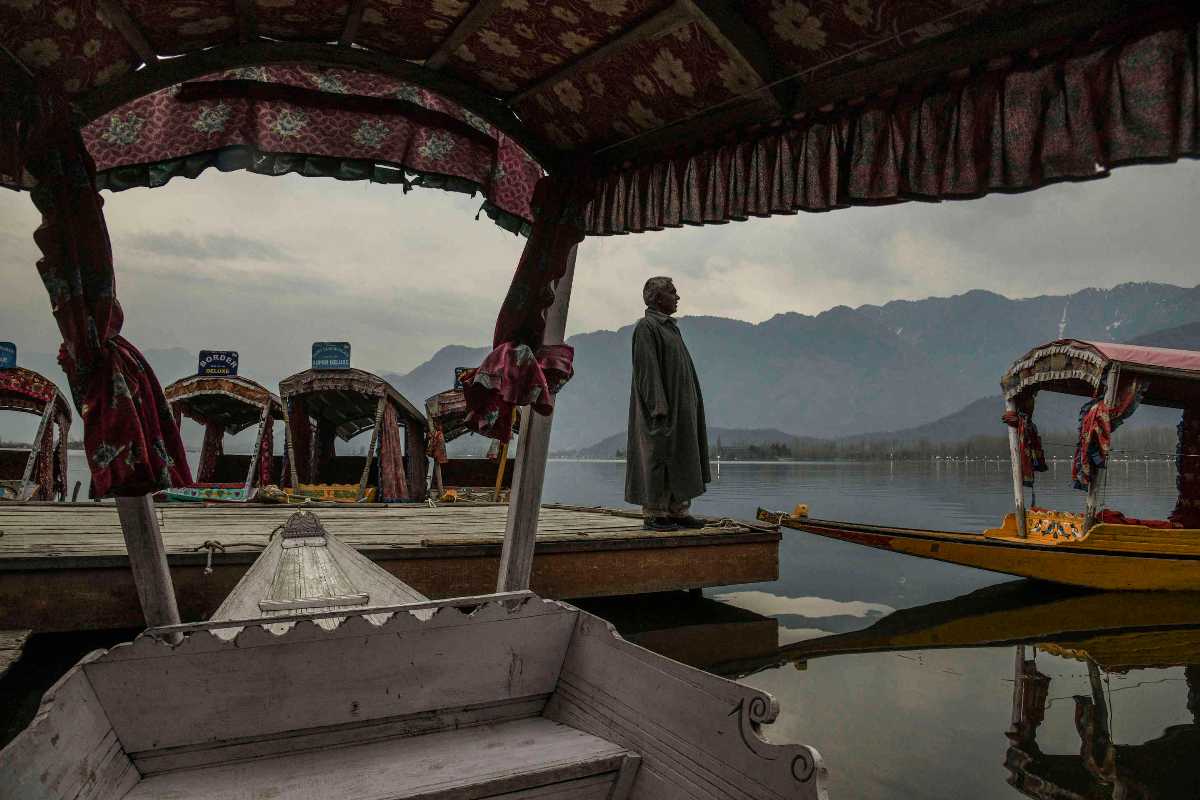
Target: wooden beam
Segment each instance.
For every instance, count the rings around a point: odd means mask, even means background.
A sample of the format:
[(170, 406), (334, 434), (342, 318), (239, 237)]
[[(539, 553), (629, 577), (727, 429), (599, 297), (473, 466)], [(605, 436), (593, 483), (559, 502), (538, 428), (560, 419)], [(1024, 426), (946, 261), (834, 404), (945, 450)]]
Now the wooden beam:
[(329, 44), (257, 40), (249, 43), (218, 46), (159, 61), (87, 93), (76, 104), (85, 124), (133, 100), (161, 89), (215, 72), (242, 67), (290, 64), (343, 67), (377, 73), (429, 89), (475, 114), (519, 144), (548, 171), (552, 172), (560, 166), (564, 155), (527, 128), (514, 113), (496, 98), (477, 87), (454, 77), (384, 53)]
[[(549, 447), (552, 417), (534, 413), (528, 406), (522, 409), (522, 417), (497, 584), (497, 592), (527, 589), (530, 585), (544, 477)], [(547, 312), (543, 344), (563, 344), (578, 246), (574, 246), (570, 253), (565, 273), (555, 286), (555, 300)]]
[[(1015, 14), (986, 18), (942, 40), (903, 51), (899, 56), (805, 85), (803, 73), (789, 77), (788, 81), (795, 84), (792, 112), (804, 112), (878, 93), (892, 87), (942, 75), (1055, 39), (1095, 29), (1107, 23), (1132, 16), (1152, 2), (1148, 0), (1065, 0), (1037, 11), (1024, 10)], [(751, 103), (732, 104), (705, 112), (703, 120), (695, 117), (678, 120), (620, 143), (599, 148), (596, 153), (606, 163), (618, 162), (660, 150), (695, 142), (698, 138), (721, 133), (744, 125), (769, 122), (774, 116), (765, 108), (756, 109)]]
[[(689, 9), (699, 25), (711, 39), (718, 44), (732, 62), (751, 75), (756, 76), (763, 86), (769, 86), (775, 77), (775, 70), (768, 45), (759, 33), (725, 0), (677, 0)], [(783, 109), (789, 106), (788, 88), (786, 84), (778, 84), (762, 91), (763, 98)]]
[[(1096, 518), (1103, 504), (1103, 488), (1106, 481), (1107, 473), (1106, 469), (1093, 469), (1092, 480), (1088, 487), (1085, 509), (1085, 518), (1083, 530), (1085, 535), (1096, 522)], [(1103, 402), (1106, 407), (1111, 410), (1116, 404), (1121, 373), (1121, 368), (1119, 364), (1112, 364), (1109, 368), (1105, 377), (1106, 387)]]
[(344, 25), (343, 31), (337, 44), (347, 47), (352, 45), (357, 37), (358, 31), (361, 24), (366, 5), (366, 0), (351, 0)]
[(98, 10), (118, 31), (143, 62), (148, 65), (155, 64), (158, 60), (156, 53), (149, 43), (140, 27), (119, 0), (98, 0)]
[(1049, 41), (1090, 31), (1121, 18), (1133, 16), (1139, 8), (1150, 4), (1153, 0), (1065, 0), (1036, 11), (1023, 10), (1014, 14), (987, 17), (926, 46), (907, 50), (895, 57), (812, 84), (801, 84), (797, 91), (793, 111), (807, 111), (873, 94), (900, 84), (943, 75), (1013, 53), (1025, 51)]
[(563, 68), (549, 74), (510, 98), (509, 105), (516, 105), (542, 92), (561, 81), (568, 80), (587, 69), (639, 42), (667, 34), (693, 21), (693, 12), (685, 2), (675, 2), (661, 11), (579, 58), (566, 64)]
[(256, 0), (236, 0), (236, 12), (238, 23), (239, 41), (244, 44), (257, 38), (257, 7)]
[[(1027, 527), (1022, 467), (1021, 444), (1018, 437), (1017, 427), (1008, 426), (1008, 432), (1009, 450), (1014, 498), (1014, 511), (1018, 538), (1027, 538)], [(1008, 399), (1006, 403), (1006, 411), (1014, 412), (1018, 411), (1014, 400)]]
[(171, 575), (166, 558), (166, 552), (153, 502), (149, 494), (138, 497), (117, 497), (116, 503), (122, 531), (137, 592), (147, 627), (179, 625), (180, 619)]
[(474, 6), (458, 23), (430, 57), (424, 63), (425, 67), (432, 70), (439, 70), (445, 65), (451, 55), (469, 38), (486, 25), (503, 0), (477, 0)]

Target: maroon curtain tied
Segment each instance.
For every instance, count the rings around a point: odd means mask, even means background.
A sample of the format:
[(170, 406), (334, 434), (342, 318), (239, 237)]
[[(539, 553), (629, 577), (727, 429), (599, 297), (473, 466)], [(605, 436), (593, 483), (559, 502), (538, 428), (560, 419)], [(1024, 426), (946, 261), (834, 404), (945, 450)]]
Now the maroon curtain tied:
[[(315, 479), (311, 473), (312, 453), (312, 428), (306, 401), (301, 396), (288, 401), (288, 421), (291, 449), (295, 462), (295, 469), (299, 483), (312, 483)], [(285, 479), (290, 482), (290, 468), (285, 473)]]
[(590, 193), (590, 182), (578, 177), (570, 178), (547, 176), (539, 181), (533, 197), (534, 224), (497, 320), (492, 351), (477, 370), (462, 377), (468, 411), (467, 423), (473, 430), (506, 443), (511, 436), (512, 408), (528, 404), (543, 416), (552, 413), (555, 393), (572, 377), (573, 348), (564, 344), (546, 346), (541, 343), (545, 328), (545, 311), (554, 301), (554, 283), (564, 275), (573, 248), (585, 237), (583, 210)]
[(259, 457), (257, 469), (257, 486), (264, 487), (273, 483), (272, 469), (273, 465), (273, 420), (269, 416), (264, 425), (259, 451)]
[(217, 460), (223, 453), (223, 440), (225, 432), (224, 426), (217, 422), (209, 421), (206, 426), (196, 478), (199, 483), (213, 482), (216, 471)]
[(31, 197), (44, 218), (34, 238), (43, 255), (37, 266), (51, 301), (52, 310), (64, 339), (59, 356), (84, 426), (84, 442), (96, 496), (136, 496), (173, 486), (190, 485), (191, 477), (179, 431), (153, 371), (138, 350), (120, 335), (124, 317), (116, 296), (111, 247), (102, 209), (103, 201), (95, 187), (95, 167), (72, 120), (65, 98), (43, 88), (40, 92), (36, 117), (23, 140), (23, 163), (37, 182)]
[(379, 495), (377, 499), (382, 502), (400, 501), (410, 499), (407, 483), (404, 472), (398, 416), (394, 406), (389, 402), (385, 406), (381, 421), (381, 428), (378, 433), (379, 483)]
[(667, 157), (617, 164), (599, 180), (585, 213), (588, 235), (612, 235), (769, 216), (918, 200), (978, 197), (993, 192), (1027, 191), (1054, 182), (1102, 178), (1111, 167), (1140, 162), (1170, 161), (1200, 155), (1200, 28), (1191, 9), (1182, 19), (1147, 17), (1145, 33), (1113, 31), (1062, 51), (1043, 47), (987, 69), (958, 73), (934, 84), (900, 88), (896, 93), (736, 135), (683, 148)]

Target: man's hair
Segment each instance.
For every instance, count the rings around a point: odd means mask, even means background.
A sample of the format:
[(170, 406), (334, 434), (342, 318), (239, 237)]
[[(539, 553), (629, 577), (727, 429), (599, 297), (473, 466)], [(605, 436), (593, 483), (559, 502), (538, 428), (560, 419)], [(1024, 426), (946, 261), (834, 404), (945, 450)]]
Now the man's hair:
[(659, 292), (668, 286), (674, 284), (672, 278), (663, 276), (656, 276), (648, 279), (645, 284), (643, 290), (643, 298), (646, 305), (651, 306)]

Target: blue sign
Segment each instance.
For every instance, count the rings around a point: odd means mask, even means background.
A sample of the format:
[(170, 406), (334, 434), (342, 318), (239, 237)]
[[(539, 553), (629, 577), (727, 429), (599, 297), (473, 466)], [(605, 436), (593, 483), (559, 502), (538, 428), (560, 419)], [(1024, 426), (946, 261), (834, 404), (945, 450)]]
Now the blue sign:
[(206, 376), (236, 376), (238, 372), (238, 353), (234, 351), (218, 351), (202, 350), (199, 354), (197, 375)]
[(462, 378), (463, 374), (474, 370), (474, 368), (466, 367), (454, 367), (454, 390), (463, 390)]
[(17, 367), (17, 349), (15, 344), (11, 342), (0, 342), (0, 369), (11, 369)]
[(314, 342), (312, 346), (312, 369), (350, 369), (351, 346), (349, 342)]

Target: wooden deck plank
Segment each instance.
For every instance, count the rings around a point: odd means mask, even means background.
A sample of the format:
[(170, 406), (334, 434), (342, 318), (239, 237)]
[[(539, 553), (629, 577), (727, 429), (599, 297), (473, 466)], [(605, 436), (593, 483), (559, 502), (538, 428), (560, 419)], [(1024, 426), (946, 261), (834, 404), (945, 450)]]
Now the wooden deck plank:
[(0, 630), (0, 677), (2, 677), (12, 665), (21, 656), (25, 643), (32, 631), (23, 630)]
[[(644, 531), (638, 515), (612, 510), (547, 506), (541, 516), (534, 560), (533, 588), (545, 597), (570, 598), (650, 592), (769, 581), (777, 578), (779, 533), (758, 528), (718, 528), (672, 532)], [(0, 628), (26, 628), (41, 631), (134, 627), (143, 624), (114, 505), (105, 503), (0, 506)], [(454, 504), (432, 508), (422, 505), (380, 507), (350, 506), (312, 508), (329, 531), (423, 595), (436, 598), (484, 593), (495, 589), (507, 506)], [(156, 507), (182, 618), (190, 620), (206, 619), (216, 610), (269, 541), (271, 535), (299, 506), (205, 506), (177, 504)], [(203, 545), (210, 541), (224, 545), (211, 554)]]

